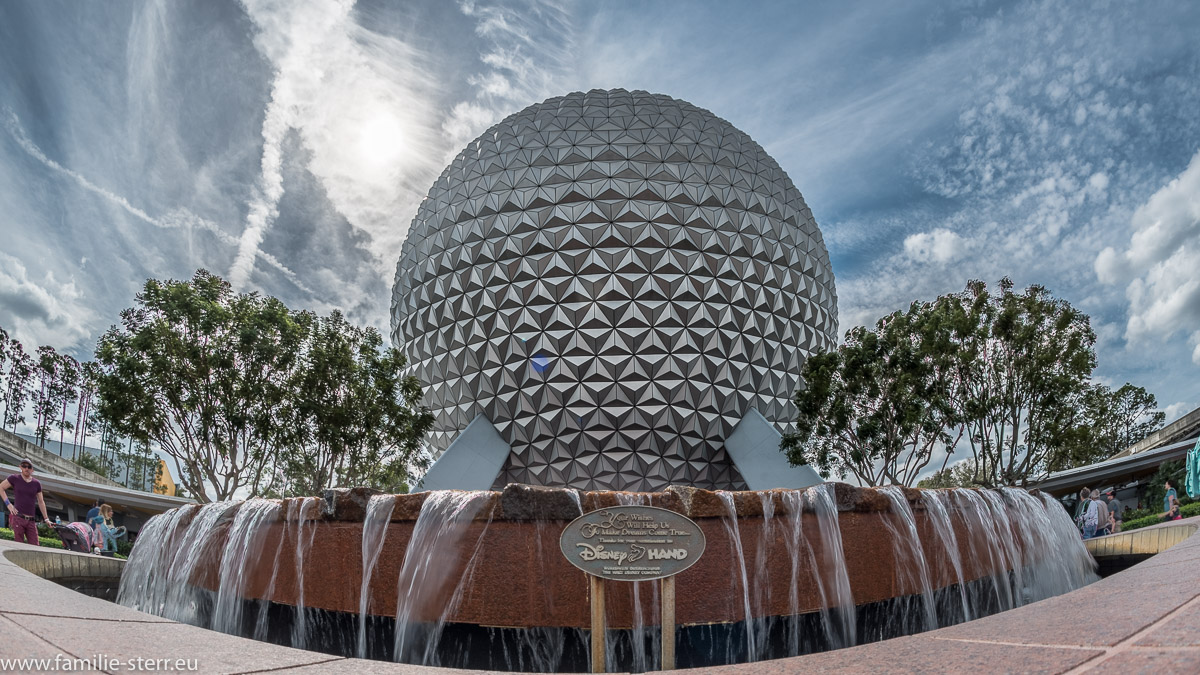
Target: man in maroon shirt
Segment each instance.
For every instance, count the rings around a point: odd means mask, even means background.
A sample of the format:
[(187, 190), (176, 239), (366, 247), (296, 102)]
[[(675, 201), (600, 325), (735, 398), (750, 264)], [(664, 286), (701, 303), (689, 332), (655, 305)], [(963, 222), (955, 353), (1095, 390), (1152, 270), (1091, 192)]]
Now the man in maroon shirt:
[[(15, 541), (38, 545), (39, 541), (37, 532), (35, 507), (40, 509), (43, 520), (48, 520), (47, 512), (40, 482), (33, 478), (33, 466), (30, 460), (24, 458), (20, 463), (21, 474), (13, 474), (0, 483), (0, 498), (9, 514)], [(7, 492), (11, 488), (14, 497), (10, 500)]]

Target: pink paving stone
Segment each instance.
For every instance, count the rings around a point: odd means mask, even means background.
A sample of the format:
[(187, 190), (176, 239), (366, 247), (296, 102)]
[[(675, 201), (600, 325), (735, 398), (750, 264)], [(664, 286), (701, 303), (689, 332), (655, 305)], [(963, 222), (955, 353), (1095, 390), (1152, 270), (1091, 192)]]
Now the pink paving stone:
[(922, 636), (909, 636), (844, 650), (779, 660), (684, 671), (688, 673), (719, 673), (723, 675), (768, 675), (774, 673), (814, 672), (831, 673), (990, 673), (994, 672), (1059, 673), (1067, 671), (1103, 654), (1101, 650), (1074, 649), (1040, 646), (1007, 645), (938, 639)]
[(1193, 674), (1200, 673), (1200, 649), (1191, 649), (1173, 650), (1149, 648), (1138, 648), (1122, 652), (1096, 664), (1096, 671), (1124, 675), (1139, 675)]

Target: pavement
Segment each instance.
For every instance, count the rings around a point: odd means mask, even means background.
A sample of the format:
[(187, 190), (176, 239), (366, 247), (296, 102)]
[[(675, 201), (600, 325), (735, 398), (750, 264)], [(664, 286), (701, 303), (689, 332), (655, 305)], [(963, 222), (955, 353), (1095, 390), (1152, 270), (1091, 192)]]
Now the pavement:
[[(836, 651), (793, 658), (697, 670), (715, 674), (818, 672), (853, 673), (1079, 673), (1101, 670), (1123, 673), (1200, 673), (1200, 536), (1199, 532), (1146, 561), (1082, 589), (993, 616), (931, 632)], [(37, 566), (41, 573), (57, 568), (89, 571), (97, 575), (113, 574), (111, 567), (99, 567), (95, 557), (0, 541), (0, 672), (127, 672), (138, 670), (213, 673), (354, 673), (425, 674), (470, 672), (337, 657), (264, 643), (181, 624), (71, 591), (24, 569)]]

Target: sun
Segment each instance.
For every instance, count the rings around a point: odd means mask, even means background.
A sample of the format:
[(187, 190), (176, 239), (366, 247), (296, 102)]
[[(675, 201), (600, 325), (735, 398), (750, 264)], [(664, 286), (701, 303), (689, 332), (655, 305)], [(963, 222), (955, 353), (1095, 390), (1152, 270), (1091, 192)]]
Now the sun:
[(357, 146), (359, 155), (366, 164), (376, 168), (385, 168), (393, 165), (401, 159), (407, 149), (407, 136), (402, 121), (393, 113), (386, 111), (377, 111), (367, 117), (359, 129)]

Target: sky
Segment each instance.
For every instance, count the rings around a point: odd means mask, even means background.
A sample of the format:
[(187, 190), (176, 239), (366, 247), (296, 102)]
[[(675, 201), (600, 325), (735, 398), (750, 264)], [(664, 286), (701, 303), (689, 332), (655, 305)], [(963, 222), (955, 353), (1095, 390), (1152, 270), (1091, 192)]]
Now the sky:
[(396, 260), (417, 205), (451, 158), (488, 127), (529, 105), (573, 91), (617, 87), (667, 94), (709, 110), (750, 135), (776, 159), (802, 192), (824, 235), (836, 278), (841, 333), (907, 305), (962, 290), (970, 279), (1040, 285), (1089, 314), (1098, 337), (1096, 380), (1115, 387), (1129, 381), (1154, 393), (1170, 420), (1200, 405), (1200, 39), (1200, 2), (902, 2), (547, 2), (328, 0), (186, 0), (92, 3), (10, 0), (0, 3), (0, 324), (29, 346), (47, 343), (84, 359), (148, 278), (188, 278), (200, 267), (229, 279), (237, 290), (273, 294), (295, 309), (339, 310), (390, 335), (388, 310)]

